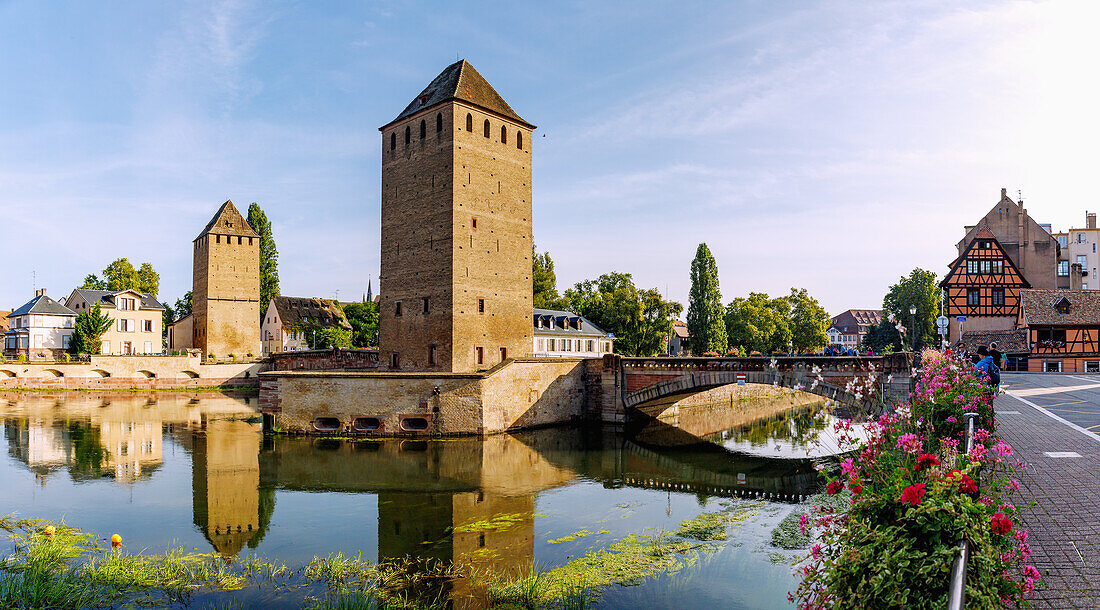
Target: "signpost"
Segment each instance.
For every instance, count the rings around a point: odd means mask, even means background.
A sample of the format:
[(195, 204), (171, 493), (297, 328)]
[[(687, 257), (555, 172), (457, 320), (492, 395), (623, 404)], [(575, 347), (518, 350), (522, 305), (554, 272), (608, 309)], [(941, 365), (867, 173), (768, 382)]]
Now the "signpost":
[(737, 385), (745, 385), (746, 383), (746, 374), (744, 373), (737, 373), (736, 375), (736, 379)]
[(937, 331), (941, 338), (941, 343), (945, 342), (948, 329), (949, 325), (949, 320), (946, 316), (940, 315), (936, 320)]

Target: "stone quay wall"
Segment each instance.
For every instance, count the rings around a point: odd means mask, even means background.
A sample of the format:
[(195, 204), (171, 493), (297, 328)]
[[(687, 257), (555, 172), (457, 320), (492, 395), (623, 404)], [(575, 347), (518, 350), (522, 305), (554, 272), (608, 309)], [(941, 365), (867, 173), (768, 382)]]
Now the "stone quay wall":
[(260, 406), (262, 412), (272, 416), (275, 428), (292, 433), (364, 434), (374, 436), (437, 436), (484, 435), (512, 429), (549, 425), (579, 420), (585, 416), (585, 361), (578, 359), (521, 359), (506, 361), (487, 371), (478, 373), (307, 371), (269, 371), (261, 374)]
[(270, 368), (269, 361), (204, 363), (199, 356), (124, 356), (92, 355), (89, 362), (0, 362), (0, 389), (168, 389), (213, 386), (254, 387), (259, 385), (258, 374)]
[(296, 371), (303, 370), (310, 371), (325, 370), (329, 371), (342, 370), (348, 371), (361, 370), (374, 370), (378, 368), (379, 354), (378, 349), (358, 349), (335, 348), (331, 349), (281, 352), (273, 353), (270, 357), (272, 361), (272, 370), (289, 371)]

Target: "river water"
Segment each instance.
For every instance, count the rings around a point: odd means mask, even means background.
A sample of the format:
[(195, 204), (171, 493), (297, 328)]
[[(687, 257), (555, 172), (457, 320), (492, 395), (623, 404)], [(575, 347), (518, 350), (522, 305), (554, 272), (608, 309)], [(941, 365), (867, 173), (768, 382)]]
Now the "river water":
[[(105, 538), (118, 532), (129, 551), (161, 552), (172, 543), (238, 560), (253, 553), (296, 567), (338, 551), (372, 561), (409, 556), (419, 560), (436, 559), (505, 574), (560, 566), (632, 534), (675, 532), (683, 520), (736, 506), (750, 509), (748, 518), (730, 528), (729, 540), (672, 575), (664, 574), (632, 586), (611, 586), (600, 591), (599, 608), (665, 607), (787, 608), (786, 593), (796, 585), (791, 562), (800, 554), (771, 547), (771, 530), (821, 483), (810, 458), (821, 452), (833, 419), (818, 405), (796, 408), (729, 429), (688, 431), (661, 421), (623, 431), (587, 428), (544, 429), (477, 439), (360, 441), (262, 436), (256, 414), (257, 398), (213, 393), (0, 394), (0, 423), (6, 458), (0, 462), (0, 513), (64, 521)], [(246, 605), (298, 607), (302, 596), (242, 591), (205, 597), (206, 602), (230, 598)], [(515, 522), (502, 529), (463, 531), (461, 526), (508, 514)]]

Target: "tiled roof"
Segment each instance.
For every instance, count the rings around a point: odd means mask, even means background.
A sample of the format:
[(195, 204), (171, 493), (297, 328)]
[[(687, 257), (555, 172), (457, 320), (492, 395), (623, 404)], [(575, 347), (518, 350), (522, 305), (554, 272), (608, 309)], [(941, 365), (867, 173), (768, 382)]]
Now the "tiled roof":
[[(1020, 293), (1021, 299), (1021, 314), (1028, 325), (1085, 325), (1100, 326), (1100, 291), (1092, 290), (1026, 289), (1022, 289)], [(1069, 313), (1059, 313), (1054, 306), (1064, 298), (1069, 302)]]
[(963, 336), (953, 345), (953, 349), (957, 351), (963, 350), (973, 352), (980, 346), (988, 346), (993, 342), (997, 342), (997, 349), (1006, 354), (1013, 354), (1028, 353), (1030, 350), (1028, 342), (1028, 329), (1016, 329), (1014, 330), (979, 331), (964, 331)]
[(690, 338), (690, 333), (686, 324), (679, 320), (677, 320), (672, 323), (673, 331), (676, 335), (678, 337), (685, 339)]
[(273, 300), (283, 328), (291, 328), (300, 321), (308, 320), (322, 327), (338, 326), (347, 329), (351, 328), (342, 310), (337, 307), (334, 301), (317, 298), (311, 298), (276, 296)]
[(196, 240), (204, 235), (213, 234), (230, 235), (246, 237), (259, 237), (248, 223), (245, 217), (236, 209), (231, 200), (227, 200), (219, 209), (203, 230), (196, 238)]
[[(865, 330), (859, 330), (858, 327), (862, 327), (873, 326), (879, 324), (882, 318), (882, 311), (869, 309), (851, 309), (834, 316), (831, 320), (831, 327), (842, 328), (844, 332), (865, 332)], [(857, 327), (857, 329), (848, 330), (853, 326)]]
[(390, 125), (425, 109), (450, 100), (459, 100), (473, 105), (524, 125), (533, 129), (535, 126), (522, 119), (484, 78), (464, 59), (447, 67), (392, 121), (380, 129), (384, 129)]
[(164, 306), (156, 299), (150, 295), (134, 291), (113, 291), (82, 289), (74, 289), (74, 292), (80, 295), (89, 305), (93, 305), (98, 301), (102, 308), (116, 308), (116, 303), (115, 299), (117, 295), (130, 292), (135, 292), (141, 296), (141, 308), (147, 310), (164, 310)]
[(28, 314), (42, 314), (72, 316), (77, 316), (76, 312), (56, 301), (44, 294), (41, 294), (17, 309), (7, 315), (8, 318)]
[[(606, 332), (585, 318), (570, 312), (535, 308), (533, 312), (533, 322), (536, 334), (546, 335), (579, 336), (597, 336), (604, 337), (609, 336)], [(541, 320), (548, 323), (550, 327), (540, 327), (538, 322)], [(578, 321), (581, 328), (575, 328)]]

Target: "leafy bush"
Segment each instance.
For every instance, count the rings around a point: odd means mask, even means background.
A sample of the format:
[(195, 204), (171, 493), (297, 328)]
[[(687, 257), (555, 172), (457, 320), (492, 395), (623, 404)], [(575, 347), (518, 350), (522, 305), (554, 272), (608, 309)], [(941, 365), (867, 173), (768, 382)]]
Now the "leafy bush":
[[(801, 570), (802, 582), (790, 598), (801, 608), (852, 607), (875, 608), (944, 608), (957, 541), (965, 537), (970, 543), (966, 593), (968, 606), (986, 608), (1027, 603), (1026, 597), (1041, 583), (1037, 569), (1027, 563), (1031, 554), (1027, 531), (1014, 528), (1019, 519), (1017, 508), (1007, 500), (1019, 485), (1012, 475), (1023, 463), (1013, 459), (1013, 449), (995, 436), (992, 408), (993, 394), (966, 364), (948, 355), (926, 349), (923, 356), (924, 370), (910, 404), (899, 406), (866, 426), (867, 439), (858, 446), (858, 453), (841, 464), (842, 478), (829, 481), (827, 493), (833, 495), (849, 489), (853, 498), (847, 509), (825, 502), (799, 523), (802, 534), (817, 529), (817, 541)], [(982, 427), (975, 431), (973, 450), (965, 453), (962, 411), (977, 412)], [(841, 441), (851, 444), (854, 439), (850, 420), (835, 425)], [(984, 488), (978, 493), (979, 471)]]
[(749, 356), (754, 357), (761, 357), (764, 355), (759, 351), (754, 350), (749, 353)]

